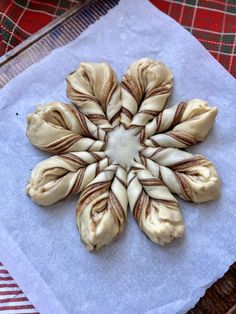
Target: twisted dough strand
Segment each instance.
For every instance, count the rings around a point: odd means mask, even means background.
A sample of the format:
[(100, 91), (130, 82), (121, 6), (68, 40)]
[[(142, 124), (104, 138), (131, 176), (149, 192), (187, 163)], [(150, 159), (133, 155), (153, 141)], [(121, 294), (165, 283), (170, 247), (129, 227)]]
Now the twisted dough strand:
[(26, 187), (26, 191), (33, 201), (44, 206), (49, 206), (62, 199), (78, 193), (104, 169), (109, 165), (110, 161), (103, 152), (74, 152), (52, 157), (39, 163), (33, 170), (31, 174), (30, 180)]
[(208, 201), (218, 198), (220, 191), (220, 183), (218, 175), (212, 163), (200, 155), (195, 155), (173, 148), (150, 148), (145, 148), (140, 151), (140, 157), (139, 161), (147, 167), (155, 177), (158, 177), (169, 189), (173, 193), (175, 193), (183, 199), (197, 203)]
[(163, 245), (170, 242), (174, 239), (183, 236), (184, 230), (184, 225), (182, 215), (179, 208), (178, 203), (168, 189), (162, 182), (160, 179), (154, 177), (149, 170), (148, 170), (142, 165), (138, 163), (134, 163), (133, 169), (128, 173), (128, 186), (127, 190), (130, 209), (140, 228), (153, 242)]
[(83, 114), (85, 114), (90, 120), (103, 129), (108, 130), (118, 125), (120, 120), (121, 101), (120, 86), (116, 76), (114, 72), (108, 64), (104, 63), (80, 63), (80, 64), (77, 70), (67, 76), (67, 94), (74, 104), (78, 106)]
[(163, 63), (146, 58), (143, 58), (130, 65), (121, 82), (122, 107), (121, 116), (121, 121), (126, 128), (133, 127), (139, 129), (142, 127), (158, 113), (162, 111), (165, 105), (167, 98), (171, 95), (173, 84), (173, 77), (171, 72)]
[(140, 140), (147, 146), (155, 147), (159, 146), (166, 147), (174, 147), (181, 148), (190, 146), (202, 141), (206, 138), (213, 125), (218, 111), (216, 107), (211, 108), (206, 101), (199, 99), (194, 99), (187, 102), (183, 102), (177, 105), (167, 109), (160, 113), (150, 122), (149, 122), (141, 132), (140, 136)]
[(82, 241), (89, 250), (98, 249), (108, 244), (119, 234), (123, 231), (127, 217), (127, 203), (126, 180), (126, 171), (118, 165), (112, 164), (105, 169), (88, 185), (86, 187), (81, 194), (77, 206), (77, 225), (79, 229)]
[(94, 124), (87, 118), (72, 106), (58, 102), (55, 102), (44, 105), (37, 106), (35, 113), (28, 115), (28, 120), (27, 135), (31, 143), (41, 149), (53, 153), (59, 154), (67, 152), (80, 151), (98, 151), (103, 150), (107, 136), (105, 132)]

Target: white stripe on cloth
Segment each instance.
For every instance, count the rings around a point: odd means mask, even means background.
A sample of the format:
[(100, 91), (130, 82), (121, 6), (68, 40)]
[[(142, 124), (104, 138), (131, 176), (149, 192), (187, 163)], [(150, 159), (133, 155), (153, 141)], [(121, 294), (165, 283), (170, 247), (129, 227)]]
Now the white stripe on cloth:
[(8, 273), (1, 273), (0, 271), (0, 283), (3, 279), (4, 281), (4, 278), (8, 278), (12, 276), (7, 272)]
[(25, 297), (25, 296), (22, 291), (18, 290), (20, 291), (5, 291), (3, 292), (5, 293), (0, 295), (0, 307), (2, 303), (3, 303), (5, 302), (1, 302), (2, 300), (9, 299), (14, 299), (21, 298)]
[[(195, 30), (198, 31), (205, 32), (209, 33), (220, 34), (223, 32), (218, 31), (214, 31), (207, 29), (196, 28), (194, 25), (194, 32)], [(234, 35), (234, 32), (224, 32), (223, 35)], [(187, 27), (189, 26), (185, 26), (184, 25), (182, 26)]]
[[(1, 285), (10, 284), (16, 284), (16, 283), (12, 277), (11, 278), (13, 279), (9, 280), (11, 279), (7, 280), (3, 281), (5, 280), (0, 280), (0, 288), (1, 286)], [(9, 276), (11, 275), (9, 274), (8, 274)]]
[[(227, 13), (224, 13), (222, 27), (222, 31), (220, 35), (220, 38), (218, 50), (217, 57), (216, 59), (219, 60), (221, 54), (221, 50), (223, 38), (224, 34), (225, 22), (227, 14)], [(226, 0), (224, 8), (225, 8), (225, 12), (226, 12), (227, 8), (228, 0)]]
[[(0, 313), (3, 314), (24, 314), (22, 313), (26, 314), (37, 313), (37, 312), (34, 308), (28, 309), (30, 308), (26, 309), (10, 309), (9, 306), (5, 306), (1, 308), (0, 309)], [(4, 311), (4, 307), (6, 308)]]
[[(17, 287), (10, 287), (8, 286), (4, 287), (0, 286), (0, 295), (2, 291), (3, 292), (13, 292), (21, 290), (20, 289), (17, 285)], [(5, 284), (8, 285), (8, 284), (9, 283)]]
[[(236, 50), (236, 37), (235, 35), (234, 40), (233, 49), (231, 54), (229, 67), (228, 70), (230, 72), (232, 68), (233, 62), (234, 57), (236, 53), (235, 48)], [(223, 54), (222, 51), (221, 53)], [(224, 54), (226, 54), (225, 52)]]

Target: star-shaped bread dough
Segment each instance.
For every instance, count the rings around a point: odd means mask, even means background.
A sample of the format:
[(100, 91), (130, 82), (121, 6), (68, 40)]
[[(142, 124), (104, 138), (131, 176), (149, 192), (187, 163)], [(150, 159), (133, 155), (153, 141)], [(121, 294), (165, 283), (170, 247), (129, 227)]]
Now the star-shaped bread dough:
[[(65, 104), (57, 102), (37, 106), (36, 111), (28, 116), (27, 134), (31, 143), (40, 149), (56, 155), (41, 162), (33, 169), (26, 191), (33, 201), (45, 207), (80, 192), (76, 210), (76, 220), (82, 241), (89, 250), (98, 249), (108, 244), (122, 232), (126, 223), (128, 206), (139, 227), (153, 242), (163, 245), (184, 235), (184, 222), (178, 202), (173, 194), (185, 200), (197, 203), (213, 200), (219, 196), (220, 184), (216, 170), (212, 163), (201, 155), (194, 155), (184, 149), (204, 140), (213, 126), (217, 112), (217, 107), (211, 108), (205, 100), (197, 99), (182, 102), (168, 109), (163, 109), (173, 89), (173, 75), (169, 68), (161, 62), (144, 58), (130, 65), (120, 84), (112, 68), (107, 63), (81, 63), (76, 71), (67, 76), (67, 94), (73, 104)], [(131, 132), (139, 143), (136, 156), (127, 158), (125, 151), (121, 151), (121, 162), (117, 162), (116, 158), (112, 158), (107, 148), (111, 135), (122, 126), (124, 134), (121, 149), (129, 149), (130, 134), (124, 132)], [(119, 142), (115, 145), (113, 140), (113, 146), (119, 150)]]

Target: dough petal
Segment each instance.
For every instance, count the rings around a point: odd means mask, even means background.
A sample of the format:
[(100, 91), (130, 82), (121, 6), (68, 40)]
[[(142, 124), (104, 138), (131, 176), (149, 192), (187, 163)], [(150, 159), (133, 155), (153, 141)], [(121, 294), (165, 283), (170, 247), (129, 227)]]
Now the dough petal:
[(104, 169), (108, 166), (110, 161), (103, 152), (89, 153), (91, 152), (74, 152), (52, 157), (39, 163), (33, 170), (31, 174), (30, 180), (26, 187), (26, 191), (33, 201), (41, 205), (46, 206), (52, 205), (56, 202), (79, 192), (90, 182)]
[(154, 177), (149, 170), (148, 170), (142, 165), (138, 163), (134, 163), (133, 168), (128, 175), (128, 198), (130, 209), (140, 228), (152, 241), (158, 244), (163, 245), (170, 242), (176, 238), (182, 237), (184, 232), (184, 224), (182, 215), (178, 203), (168, 189), (162, 182), (160, 179)]
[(72, 106), (57, 102), (53, 102), (45, 105), (41, 105), (37, 106), (36, 111), (28, 116), (27, 135), (31, 143), (42, 150), (57, 154), (76, 151), (100, 151), (104, 149), (107, 135), (104, 131), (98, 127), (82, 114), (79, 112)]
[(104, 63), (80, 63), (77, 70), (67, 76), (67, 94), (74, 104), (78, 106), (82, 113), (86, 115), (90, 120), (103, 129), (108, 130), (118, 125), (120, 121), (121, 102), (120, 85), (114, 72), (108, 64)]
[(140, 129), (149, 121), (160, 112), (162, 111), (166, 103), (167, 99), (171, 95), (173, 84), (173, 76), (171, 71), (163, 63), (146, 58), (138, 60), (129, 66), (129, 67), (121, 82), (121, 98), (122, 102), (121, 121), (127, 129), (130, 127)]
[(184, 151), (174, 148), (153, 148), (149, 147), (141, 150), (140, 155), (141, 155), (140, 159), (143, 164), (151, 171), (153, 175), (161, 179), (166, 185), (172, 193), (175, 193), (183, 199), (197, 203), (213, 200), (219, 197), (220, 191), (220, 180), (216, 170), (212, 162), (200, 155), (194, 155)]
[(145, 127), (141, 132), (140, 139), (146, 146), (158, 147), (156, 146), (184, 148), (199, 143), (205, 139), (210, 131), (213, 125), (218, 111), (216, 107), (210, 107), (206, 101), (199, 99), (194, 99), (187, 102), (183, 102), (170, 108), (166, 109), (158, 115), (150, 122)]
[(127, 217), (127, 203), (126, 178), (126, 171), (118, 165), (112, 164), (99, 174), (83, 191), (80, 196), (77, 206), (77, 223), (80, 233), (82, 242), (84, 243), (88, 250), (99, 249), (104, 246), (109, 244), (115, 237), (123, 231)]

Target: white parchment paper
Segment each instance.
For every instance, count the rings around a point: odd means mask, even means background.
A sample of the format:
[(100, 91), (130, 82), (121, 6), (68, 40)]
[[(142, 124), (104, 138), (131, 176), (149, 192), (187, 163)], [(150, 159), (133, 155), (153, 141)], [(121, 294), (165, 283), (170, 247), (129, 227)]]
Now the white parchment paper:
[[(147, 1), (125, 0), (88, 29), (72, 43), (54, 51), (39, 63), (32, 66), (10, 82), (0, 92), (0, 145), (1, 149), (0, 168), (0, 259), (6, 266), (41, 314), (48, 313), (97, 313), (183, 313), (195, 304), (208, 286), (225, 272), (236, 259), (235, 230), (236, 211), (235, 180), (235, 155), (236, 83), (232, 76), (186, 31), (170, 18), (159, 11)], [(195, 146), (189, 151), (203, 154), (214, 162), (222, 179), (222, 194), (219, 200), (200, 205), (179, 201), (185, 218), (186, 233), (184, 238), (163, 248), (154, 244), (147, 239), (130, 216), (124, 233), (112, 244), (98, 252), (92, 253), (87, 252), (81, 242), (75, 223), (75, 205), (78, 197), (63, 201), (48, 208), (43, 208), (34, 204), (24, 193), (24, 188), (33, 167), (40, 161), (48, 157), (47, 153), (41, 152), (32, 146), (25, 135), (27, 113), (34, 111), (35, 105), (54, 100), (67, 101), (65, 90), (65, 75), (75, 69), (80, 61), (109, 62), (120, 77), (132, 61), (144, 56), (163, 61), (173, 70), (175, 81), (175, 88), (169, 104), (173, 105), (181, 101), (197, 97), (208, 100), (210, 104), (219, 106), (219, 114), (214, 128), (204, 143)]]

